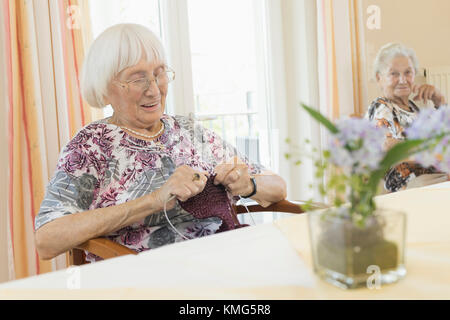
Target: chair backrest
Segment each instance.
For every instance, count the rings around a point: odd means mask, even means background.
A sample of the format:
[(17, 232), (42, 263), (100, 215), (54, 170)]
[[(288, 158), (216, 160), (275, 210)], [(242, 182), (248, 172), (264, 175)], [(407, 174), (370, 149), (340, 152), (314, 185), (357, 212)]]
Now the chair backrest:
[[(85, 250), (104, 259), (107, 259), (124, 255), (131, 254), (135, 255), (138, 253), (107, 238), (95, 238), (97, 239), (92, 239), (72, 249), (68, 253), (68, 265), (80, 265), (88, 263), (85, 259)], [(305, 202), (296, 201), (294, 202), (286, 200), (282, 200), (282, 201), (272, 204), (267, 207), (263, 207), (257, 204), (248, 205), (247, 208), (243, 205), (239, 205), (234, 208), (237, 214), (247, 213), (247, 210), (251, 212), (282, 212), (287, 213), (300, 214), (305, 212), (301, 206)], [(319, 209), (327, 207), (326, 205), (319, 203), (313, 203), (312, 205), (315, 209)]]
[(364, 118), (364, 115), (362, 115), (358, 113), (354, 113), (349, 116), (352, 118)]

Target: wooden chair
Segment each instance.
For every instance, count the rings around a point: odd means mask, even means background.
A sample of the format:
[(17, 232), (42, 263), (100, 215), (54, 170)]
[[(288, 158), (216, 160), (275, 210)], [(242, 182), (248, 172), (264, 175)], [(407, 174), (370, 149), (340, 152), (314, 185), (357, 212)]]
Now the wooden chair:
[(358, 113), (353, 113), (352, 115), (351, 113), (349, 117), (354, 118), (362, 118), (365, 116)]
[[(137, 252), (115, 242), (105, 238), (97, 238), (89, 240), (75, 247), (68, 252), (68, 265), (80, 265), (88, 263), (85, 259), (85, 250), (104, 259), (107, 259), (129, 254), (137, 255)], [(305, 202), (298, 202), (300, 201), (293, 202), (286, 200), (281, 201), (273, 204), (265, 208), (257, 204), (246, 205), (247, 209), (243, 205), (239, 205), (235, 207), (235, 213), (240, 214), (247, 213), (247, 211), (254, 212), (282, 212), (296, 214), (305, 213), (301, 206)], [(325, 208), (326, 205), (318, 203), (313, 203), (313, 208), (318, 209)]]

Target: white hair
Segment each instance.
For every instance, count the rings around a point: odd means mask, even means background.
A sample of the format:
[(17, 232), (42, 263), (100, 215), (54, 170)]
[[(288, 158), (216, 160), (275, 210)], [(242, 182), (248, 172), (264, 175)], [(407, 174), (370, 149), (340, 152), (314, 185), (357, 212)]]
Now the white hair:
[(377, 74), (382, 73), (389, 65), (393, 58), (401, 56), (409, 58), (412, 63), (416, 73), (418, 72), (419, 64), (414, 50), (405, 46), (400, 43), (388, 43), (382, 47), (378, 52), (374, 62), (374, 75), (376, 79)]
[(117, 24), (107, 29), (100, 34), (91, 45), (84, 61), (81, 73), (81, 92), (83, 97), (91, 106), (100, 108), (106, 105), (104, 98), (108, 94), (107, 89), (110, 82), (116, 75), (126, 68), (136, 65), (142, 58), (150, 62), (155, 61), (166, 63), (166, 57), (161, 42), (153, 32), (144, 26), (136, 24)]

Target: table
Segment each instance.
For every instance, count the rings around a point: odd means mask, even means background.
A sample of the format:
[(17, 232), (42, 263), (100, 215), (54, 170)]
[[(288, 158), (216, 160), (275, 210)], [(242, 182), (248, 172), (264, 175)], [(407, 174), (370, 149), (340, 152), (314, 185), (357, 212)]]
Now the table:
[(413, 189), (376, 197), (377, 206), (401, 210), (407, 213), (407, 236), (406, 259), (407, 276), (398, 283), (384, 286), (379, 289), (368, 289), (344, 290), (336, 288), (321, 280), (313, 274), (306, 215), (302, 214), (280, 219), (268, 224), (262, 224), (170, 245), (133, 256), (124, 256), (88, 265), (72, 268), (6, 283), (0, 285), (0, 299), (79, 299), (272, 299), (450, 299), (450, 181), (435, 186)]

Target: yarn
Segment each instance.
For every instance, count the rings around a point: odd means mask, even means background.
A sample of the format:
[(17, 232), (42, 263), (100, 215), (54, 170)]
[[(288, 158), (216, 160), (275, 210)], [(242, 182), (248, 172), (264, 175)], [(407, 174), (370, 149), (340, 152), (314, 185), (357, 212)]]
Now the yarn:
[(195, 196), (190, 198), (184, 202), (180, 202), (180, 206), (195, 217), (201, 219), (212, 217), (217, 217), (221, 219), (222, 223), (218, 231), (219, 232), (235, 229), (247, 225), (241, 225), (234, 214), (234, 211), (226, 190), (222, 184), (214, 185), (214, 181), (215, 175), (211, 175), (207, 180), (205, 187), (200, 193)]
[[(213, 217), (219, 217), (223, 222), (217, 232), (221, 232), (236, 229), (250, 225), (246, 224), (240, 224), (235, 214), (226, 190), (222, 184), (214, 185), (214, 181), (215, 175), (211, 175), (207, 180), (205, 187), (200, 193), (183, 202), (179, 201), (180, 206), (186, 211), (194, 216), (195, 218), (202, 219)], [(169, 223), (174, 230), (185, 239), (188, 239), (183, 235), (171, 224), (166, 212), (166, 202), (164, 205), (164, 210), (166, 218)], [(167, 200), (167, 202), (173, 199), (173, 196)]]

